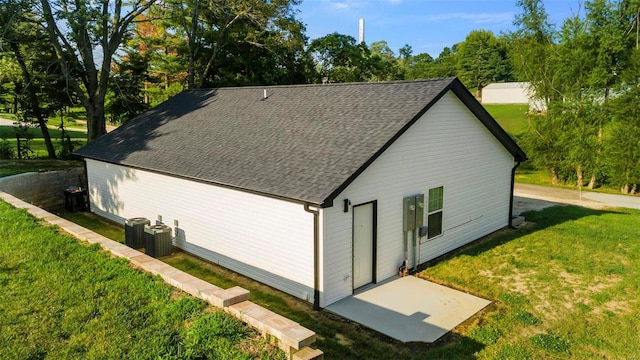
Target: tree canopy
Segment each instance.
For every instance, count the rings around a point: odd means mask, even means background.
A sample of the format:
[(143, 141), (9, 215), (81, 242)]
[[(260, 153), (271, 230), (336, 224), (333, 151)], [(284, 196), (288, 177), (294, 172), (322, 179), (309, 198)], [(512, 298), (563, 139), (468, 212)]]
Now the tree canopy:
[[(532, 84), (531, 96), (546, 105), (546, 112), (529, 116), (530, 131), (521, 139), (536, 167), (547, 170), (554, 181), (573, 182), (580, 186), (594, 187), (605, 183), (620, 187), (623, 192), (635, 192), (640, 181), (638, 159), (638, 93), (640, 0), (590, 0), (575, 14), (557, 25), (550, 22), (542, 0), (516, 0), (521, 12), (514, 19), (515, 31), (497, 34), (483, 29), (472, 30), (462, 42), (445, 47), (438, 55), (416, 53), (410, 44), (393, 50), (384, 39), (365, 44), (346, 34), (334, 33), (308, 40), (304, 24), (297, 17), (298, 0), (211, 0), (134, 0), (130, 2), (119, 0), (0, 0), (0, 102), (24, 118), (38, 123), (46, 134), (45, 120), (52, 112), (73, 105), (82, 105), (87, 115), (89, 141), (105, 134), (106, 120), (122, 124), (184, 89), (206, 87), (418, 79), (456, 76), (479, 97), (483, 87), (492, 82), (526, 81)], [(49, 156), (54, 157), (53, 147), (49, 147)]]

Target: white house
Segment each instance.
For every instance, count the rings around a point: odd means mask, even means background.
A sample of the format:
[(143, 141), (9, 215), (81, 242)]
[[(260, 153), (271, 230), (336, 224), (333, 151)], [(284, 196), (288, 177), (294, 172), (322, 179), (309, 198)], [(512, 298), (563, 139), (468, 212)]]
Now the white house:
[(458, 79), (452, 78), (416, 81), (231, 88), (185, 91), (79, 150), (78, 154), (85, 158), (92, 212), (122, 223), (128, 218), (145, 217), (174, 226), (175, 246), (298, 297), (312, 301), (318, 309), (351, 295), (361, 287), (393, 277), (406, 258), (410, 266), (425, 262), (510, 224), (514, 170), (527, 156), (464, 87)]
[(539, 99), (533, 99), (532, 94), (533, 90), (529, 82), (506, 82), (504, 83), (493, 83), (488, 85), (482, 89), (482, 104), (528, 104), (530, 111), (544, 111), (546, 107), (543, 101)]

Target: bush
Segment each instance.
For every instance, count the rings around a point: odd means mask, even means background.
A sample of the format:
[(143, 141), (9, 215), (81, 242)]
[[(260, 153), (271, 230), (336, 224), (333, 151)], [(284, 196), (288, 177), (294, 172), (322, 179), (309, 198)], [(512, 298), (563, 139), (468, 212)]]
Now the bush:
[(0, 159), (11, 159), (15, 158), (15, 152), (11, 145), (6, 139), (2, 139), (0, 143)]

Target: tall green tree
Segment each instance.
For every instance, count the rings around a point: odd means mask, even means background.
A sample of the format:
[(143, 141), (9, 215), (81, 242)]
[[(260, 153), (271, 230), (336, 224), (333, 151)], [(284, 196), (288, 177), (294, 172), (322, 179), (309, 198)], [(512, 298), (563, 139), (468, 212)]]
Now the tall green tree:
[(640, 72), (640, 49), (634, 47), (629, 65), (621, 75), (621, 86), (617, 89), (618, 95), (611, 98), (611, 120), (605, 138), (604, 157), (610, 183), (619, 188), (623, 194), (634, 194), (640, 191), (640, 102), (640, 80), (637, 76)]
[(43, 90), (48, 88), (50, 92), (58, 89), (53, 90), (50, 81), (55, 81), (54, 79), (35, 75), (46, 75), (47, 71), (39, 71), (43, 67), (41, 63), (45, 61), (44, 67), (54, 66), (45, 62), (51, 60), (51, 47), (41, 32), (31, 11), (32, 3), (28, 1), (6, 1), (0, 12), (0, 39), (9, 49), (21, 73), (23, 83), (15, 87), (16, 92), (21, 89), (25, 94), (16, 94), (16, 98), (21, 99), (23, 116), (27, 122), (31, 117), (35, 118), (41, 130), (49, 157), (56, 158), (56, 154), (46, 123), (46, 114), (41, 97)]
[(145, 85), (150, 79), (148, 68), (149, 64), (147, 54), (134, 51), (130, 49), (120, 61), (116, 61), (116, 69), (112, 74), (112, 78), (110, 82), (109, 91), (107, 95), (105, 109), (111, 122), (122, 124), (134, 118), (150, 108), (149, 104), (145, 101), (144, 90)]
[(507, 55), (507, 48), (505, 39), (495, 37), (493, 32), (485, 30), (475, 30), (468, 35), (463, 42), (459, 44), (456, 59), (456, 72), (461, 81), (468, 87), (477, 89), (478, 98), (483, 87), (493, 82), (499, 82), (510, 81), (513, 79), (511, 65)]
[[(224, 0), (203, 1), (199, 0), (169, 0), (163, 3), (165, 15), (171, 21), (171, 27), (177, 36), (184, 40), (181, 49), (186, 64), (187, 74), (187, 88), (196, 88), (213, 85), (220, 76), (227, 77), (219, 71), (223, 68), (221, 62), (228, 66), (231, 55), (236, 58), (241, 53), (241, 62), (250, 62), (249, 57), (257, 54), (279, 60), (279, 66), (297, 66), (290, 53), (301, 54), (306, 43), (303, 24), (296, 19), (294, 7), (299, 4), (299, 0), (277, 0), (273, 1), (251, 0), (228, 1)], [(294, 67), (289, 69), (292, 72), (299, 71)], [(255, 69), (257, 73), (267, 69)], [(239, 74), (242, 79), (248, 74)], [(262, 53), (254, 48), (264, 49)]]
[(344, 82), (365, 81), (368, 75), (366, 69), (363, 53), (369, 51), (363, 43), (359, 45), (354, 37), (337, 33), (332, 33), (320, 38), (315, 39), (310, 42), (308, 49), (316, 64), (318, 73), (324, 78), (331, 82)]
[(79, 0), (71, 2), (64, 0), (41, 0), (39, 9), (42, 23), (56, 52), (57, 57), (67, 81), (86, 110), (88, 130), (87, 140), (92, 141), (106, 133), (105, 114), (105, 102), (114, 55), (120, 49), (126, 34), (130, 31), (133, 21), (155, 3), (155, 0), (135, 0), (128, 2), (121, 0)]
[[(612, 159), (611, 154), (616, 153), (612, 149), (607, 157), (603, 155), (604, 150), (618, 148), (607, 144), (618, 142), (617, 136), (623, 136), (622, 132), (617, 131), (616, 135), (606, 133), (608, 129), (620, 129), (620, 119), (614, 127), (610, 125), (614, 112), (619, 118), (621, 108), (627, 108), (618, 103), (619, 99), (630, 99), (628, 94), (632, 93), (633, 82), (620, 76), (631, 67), (630, 56), (636, 43), (631, 31), (635, 25), (637, 2), (596, 0), (585, 2), (585, 14), (575, 14), (565, 20), (560, 30), (556, 31), (549, 23), (541, 1), (523, 0), (519, 2), (524, 12), (515, 20), (519, 28), (512, 38), (512, 58), (520, 78), (531, 82), (535, 91), (532, 95), (546, 102), (547, 110), (545, 114), (531, 117), (531, 129), (526, 141), (536, 164), (551, 171), (553, 183), (559, 180), (574, 181), (578, 185), (592, 188), (603, 182), (617, 177), (606, 170), (619, 167), (610, 164), (623, 162)], [(634, 111), (628, 111), (630, 119)]]

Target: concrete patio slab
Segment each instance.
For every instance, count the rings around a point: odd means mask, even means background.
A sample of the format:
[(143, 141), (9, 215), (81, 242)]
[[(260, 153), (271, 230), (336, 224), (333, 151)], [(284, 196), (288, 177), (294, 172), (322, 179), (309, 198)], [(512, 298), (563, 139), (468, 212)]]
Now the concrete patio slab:
[(372, 329), (403, 342), (425, 342), (432, 343), (491, 303), (487, 300), (412, 276), (400, 278), (395, 278), (330, 305), (326, 309), (346, 318), (360, 323)]

